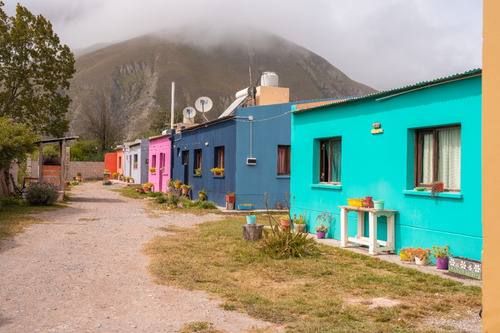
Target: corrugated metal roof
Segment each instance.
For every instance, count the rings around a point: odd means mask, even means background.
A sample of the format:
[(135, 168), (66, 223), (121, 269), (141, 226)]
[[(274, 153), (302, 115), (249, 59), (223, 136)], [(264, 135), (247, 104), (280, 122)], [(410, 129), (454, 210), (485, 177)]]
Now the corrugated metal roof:
[(336, 105), (343, 104), (366, 99), (379, 96), (388, 98), (396, 94), (412, 91), (413, 90), (425, 88), (455, 80), (468, 78), (482, 74), (482, 69), (478, 68), (479, 69), (473, 69), (462, 73), (458, 73), (453, 75), (428, 81), (424, 81), (414, 84), (398, 88), (396, 88), (366, 95), (343, 99), (327, 104), (304, 109), (296, 110), (291, 113), (300, 113), (308, 111), (313, 110), (324, 108), (332, 105)]

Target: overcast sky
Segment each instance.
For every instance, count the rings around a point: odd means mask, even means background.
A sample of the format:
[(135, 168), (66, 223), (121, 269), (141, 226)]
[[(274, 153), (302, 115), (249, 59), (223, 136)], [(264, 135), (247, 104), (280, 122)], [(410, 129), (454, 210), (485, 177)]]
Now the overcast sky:
[(62, 42), (74, 49), (83, 48), (94, 44), (118, 41), (168, 28), (183, 26), (221, 26), (223, 30), (243, 25), (267, 30), (309, 49), (327, 60), (353, 79), (379, 90), (391, 89), (418, 82), (450, 75), (482, 66), (482, 0), (256, 0), (250, 1), (234, 0), (27, 0), (3, 0), (5, 4), (4, 10), (10, 15), (14, 14), (17, 1), (35, 14), (41, 14), (51, 21)]

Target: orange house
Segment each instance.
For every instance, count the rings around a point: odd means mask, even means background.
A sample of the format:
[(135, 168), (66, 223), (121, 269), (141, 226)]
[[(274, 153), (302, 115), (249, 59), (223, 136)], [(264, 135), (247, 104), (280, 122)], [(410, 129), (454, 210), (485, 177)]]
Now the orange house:
[(105, 169), (109, 170), (110, 174), (111, 172), (110, 179), (114, 178), (112, 176), (113, 173), (117, 173), (118, 172), (117, 169), (118, 164), (117, 163), (117, 154), (116, 152), (114, 153), (109, 153), (105, 155)]

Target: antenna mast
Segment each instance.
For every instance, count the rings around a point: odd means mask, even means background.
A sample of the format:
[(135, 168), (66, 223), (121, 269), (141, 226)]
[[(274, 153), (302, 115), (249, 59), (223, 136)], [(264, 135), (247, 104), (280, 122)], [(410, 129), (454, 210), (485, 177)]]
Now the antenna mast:
[(172, 82), (171, 100), (171, 129), (175, 128), (174, 127), (174, 114), (175, 90), (175, 82)]

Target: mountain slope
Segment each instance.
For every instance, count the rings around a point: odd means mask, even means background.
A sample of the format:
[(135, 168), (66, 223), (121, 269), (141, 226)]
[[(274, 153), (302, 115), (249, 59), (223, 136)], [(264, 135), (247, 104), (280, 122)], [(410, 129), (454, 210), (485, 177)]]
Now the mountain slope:
[(116, 120), (122, 122), (125, 127), (127, 140), (133, 137), (140, 131), (149, 130), (152, 120), (163, 122), (165, 111), (170, 109), (171, 82), (176, 82), (175, 107), (177, 121), (182, 111), (186, 106), (193, 106), (196, 99), (201, 96), (208, 96), (214, 101), (214, 109), (206, 115), (211, 119), (216, 118), (234, 99), (234, 93), (249, 86), (249, 66), (251, 70), (254, 83), (263, 71), (275, 71), (280, 77), (280, 86), (290, 88), (291, 101), (308, 100), (335, 97), (350, 96), (371, 93), (376, 90), (352, 80), (321, 57), (297, 45), (276, 36), (260, 32), (245, 36), (240, 35), (215, 42), (199, 36), (193, 37), (187, 34), (175, 34), (163, 32), (140, 37), (106, 47), (81, 56), (76, 61), (77, 72), (72, 80), (70, 94), (73, 100), (71, 114), (73, 133), (85, 135), (80, 123), (86, 107), (91, 104), (96, 94), (103, 93), (109, 97), (111, 110)]

